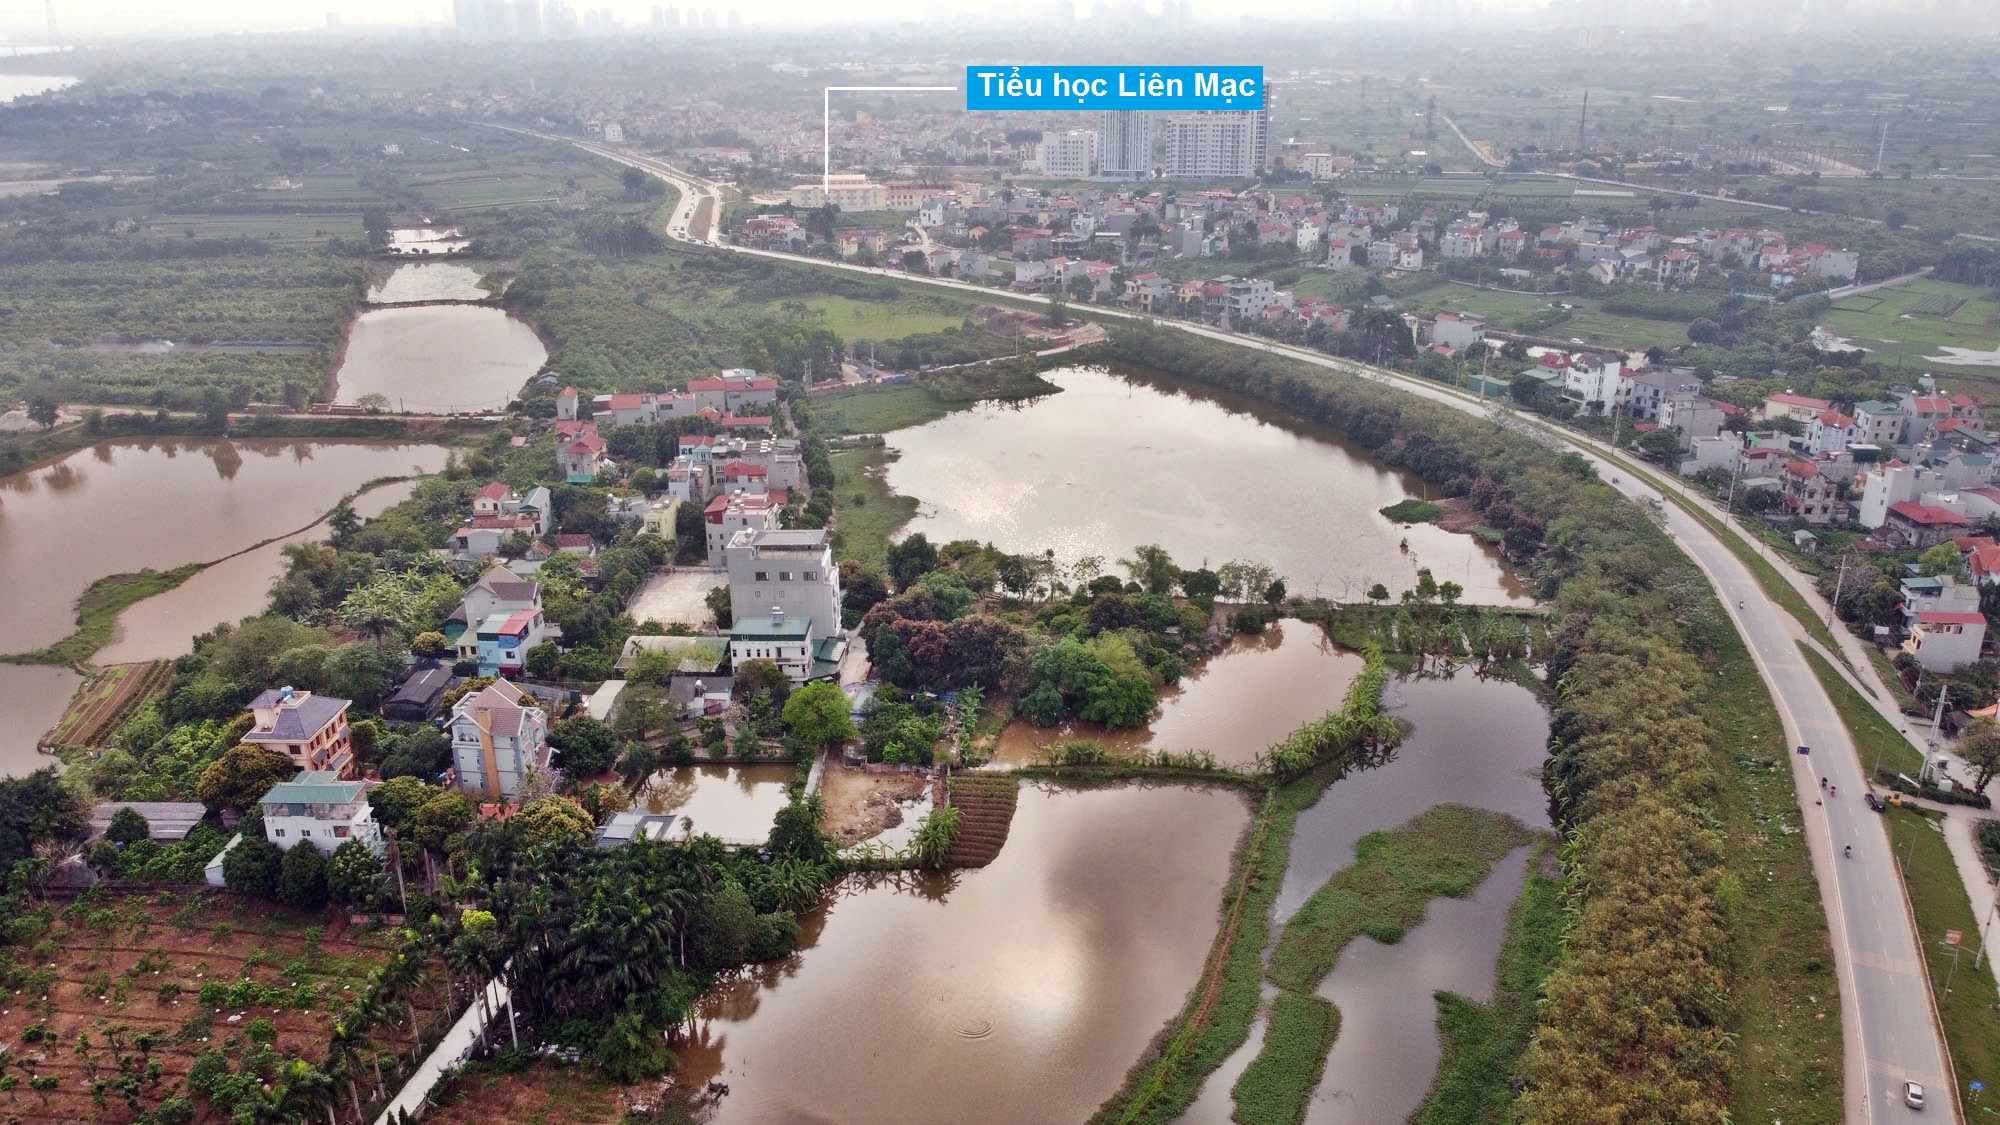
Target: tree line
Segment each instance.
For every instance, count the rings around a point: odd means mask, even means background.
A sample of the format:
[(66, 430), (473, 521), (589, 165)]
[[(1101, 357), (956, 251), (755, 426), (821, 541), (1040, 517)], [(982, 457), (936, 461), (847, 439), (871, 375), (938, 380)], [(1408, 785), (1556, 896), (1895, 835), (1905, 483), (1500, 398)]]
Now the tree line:
[(1606, 1106), (1629, 1107), (1629, 1117), (1657, 1120), (1714, 1120), (1728, 1110), (1734, 1048), (1736, 963), (1722, 923), (1729, 909), (1729, 854), (1715, 830), (1721, 791), (1708, 729), (1693, 712), (1694, 653), (1709, 651), (1728, 629), (1702, 577), (1641, 511), (1598, 481), (1589, 465), (1574, 453), (1555, 454), (1490, 422), (1363, 380), (1159, 328), (1119, 329), (1101, 354), (1278, 403), (1309, 420), (1337, 427), (1379, 459), (1470, 497), (1489, 522), (1497, 509), (1509, 523), (1507, 550), (1536, 576), (1536, 590), (1563, 622), (1549, 677), (1561, 693), (1546, 781), (1563, 832), (1568, 931), (1547, 987), (1534, 1050), (1520, 1066), (1520, 1112), (1531, 1122), (1600, 1118)]

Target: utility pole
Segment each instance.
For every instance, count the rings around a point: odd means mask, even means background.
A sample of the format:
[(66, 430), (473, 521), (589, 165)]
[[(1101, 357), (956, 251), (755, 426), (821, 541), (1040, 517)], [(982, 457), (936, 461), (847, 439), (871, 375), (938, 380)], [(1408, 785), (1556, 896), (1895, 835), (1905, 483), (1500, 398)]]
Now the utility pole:
[(1582, 105), (1579, 116), (1576, 151), (1579, 158), (1583, 155), (1585, 144), (1589, 89), (1585, 88), (1583, 92)]
[(1922, 766), (1917, 781), (1921, 788), (1931, 768), (1941, 727), (1942, 714), (1945, 709), (1949, 694), (1949, 684), (1941, 684), (1930, 735), (1926, 738), (1926, 749)]
[(1831, 628), (1844, 585), (1844, 578), (1849, 556), (1844, 553), (1841, 558), (1837, 579), (1836, 590), (1830, 605), (1826, 621), (1827, 627)]

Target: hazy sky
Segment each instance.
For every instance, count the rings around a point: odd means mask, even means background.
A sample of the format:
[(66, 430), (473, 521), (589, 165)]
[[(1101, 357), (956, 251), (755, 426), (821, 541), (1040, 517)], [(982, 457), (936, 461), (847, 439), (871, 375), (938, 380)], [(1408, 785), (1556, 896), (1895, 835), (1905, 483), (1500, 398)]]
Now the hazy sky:
[[(344, 24), (429, 23), (437, 25), (450, 23), (451, 0), (54, 0), (59, 26), (81, 32), (175, 28), (250, 29), (321, 26), (329, 12), (339, 13)], [(943, 10), (934, 0), (850, 0), (834, 9), (819, 0), (663, 0), (663, 6), (712, 7), (723, 13), (735, 8), (747, 23), (829, 19), (834, 11), (851, 20), (932, 19)], [(1193, 0), (1197, 14), (1231, 19), (1242, 14), (1277, 14), (1289, 12), (1324, 16), (1334, 11), (1384, 11), (1394, 6), (1395, 0)], [(24, 34), (39, 31), (42, 24), (42, 0), (0, 0), (0, 25)], [(653, 0), (568, 0), (576, 10), (610, 7), (622, 21), (646, 23)], [(1478, 0), (1487, 11), (1534, 10), (1545, 6), (1546, 0)], [(1017, 10), (1032, 11), (1048, 0), (1006, 4)], [(1077, 0), (1078, 14), (1088, 14), (1092, 0)], [(1157, 12), (1161, 0), (1147, 0), (1144, 7)], [(1130, 7), (1130, 0), (1113, 0), (1121, 10)]]
[[(54, 0), (57, 20), (63, 31), (76, 34), (173, 29), (251, 30), (324, 26), (327, 14), (336, 12), (347, 26), (424, 23), (444, 27), (451, 22), (451, 0)], [(1315, 18), (1422, 11), (1429, 20), (1450, 19), (1449, 12), (1482, 10), (1490, 14), (1533, 12), (1547, 8), (1551, 0), (1192, 0), (1199, 21), (1234, 21), (1238, 16), (1295, 14)], [(745, 23), (901, 20), (934, 21), (954, 10), (933, 0), (850, 0), (837, 6), (810, 0), (665, 0), (662, 6), (737, 10)], [(16, 41), (37, 42), (43, 38), (43, 0), (0, 0), (0, 30)], [(1586, 10), (1597, 4), (1611, 18), (1650, 10), (1654, 16), (1678, 3), (1680, 12), (1711, 5), (1764, 4), (1773, 0), (1581, 0)], [(574, 9), (610, 8), (623, 23), (646, 24), (654, 0), (567, 0)], [(972, 0), (966, 7), (1032, 20), (1054, 0)], [(1839, 0), (1848, 13), (1927, 11), (1937, 0)], [(1095, 0), (1074, 0), (1078, 16), (1087, 16)], [(1999, 4), (2000, 0), (1958, 0), (1963, 8)], [(1136, 0), (1103, 0), (1121, 10), (1129, 10)], [(1157, 12), (1163, 0), (1137, 0), (1145, 8)], [(1557, 0), (1559, 6), (1574, 10), (1579, 0)]]

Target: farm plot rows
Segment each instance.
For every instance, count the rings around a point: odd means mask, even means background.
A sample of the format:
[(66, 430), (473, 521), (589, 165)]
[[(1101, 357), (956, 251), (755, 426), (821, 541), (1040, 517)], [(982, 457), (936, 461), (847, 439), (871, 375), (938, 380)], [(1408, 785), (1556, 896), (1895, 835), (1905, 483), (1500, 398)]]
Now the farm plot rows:
[(164, 690), (171, 670), (168, 662), (156, 661), (105, 667), (92, 674), (72, 700), (69, 707), (45, 740), (49, 746), (89, 747), (102, 746), (146, 700)]
[[(174, 1096), (208, 1104), (214, 1119), (228, 1117), (206, 1087), (235, 1089), (217, 1097), (234, 1100), (259, 1083), (281, 1084), (290, 1059), (322, 1065), (335, 1024), (390, 956), (393, 932), (330, 932), (323, 917), (297, 915), (215, 893), (160, 892), (143, 896), (87, 895), (65, 905), (56, 902), (11, 922), (0, 950), (0, 977), (12, 993), (0, 1016), (0, 1043), (6, 1044), (6, 1074), (16, 1080), (0, 1088), (0, 1117), (7, 1120), (128, 1122)], [(384, 1073), (395, 1073), (394, 1054), (414, 1055), (419, 1031), (450, 1016), (441, 996), (424, 995), (396, 1027), (376, 1027)]]
[(951, 802), (961, 811), (961, 826), (945, 862), (952, 867), (982, 867), (992, 862), (1006, 842), (1018, 798), (1018, 784), (1012, 776), (974, 775), (959, 773), (950, 779)]

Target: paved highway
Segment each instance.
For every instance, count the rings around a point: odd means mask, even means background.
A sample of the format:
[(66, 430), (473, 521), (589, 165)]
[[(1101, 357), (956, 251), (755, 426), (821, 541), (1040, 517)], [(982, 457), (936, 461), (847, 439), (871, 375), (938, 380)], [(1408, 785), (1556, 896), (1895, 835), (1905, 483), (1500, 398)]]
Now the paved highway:
[[(1823, 893), (1841, 993), (1847, 1120), (1858, 1124), (1921, 1119), (1901, 1101), (1904, 1080), (1921, 1082), (1935, 1108), (1954, 1116), (1959, 1102), (1918, 951), (1918, 938), (1882, 819), (1862, 802), (1864, 772), (1852, 740), (1797, 646), (1805, 631), (1791, 615), (1766, 599), (1755, 577), (1711, 529), (1608, 457), (1609, 447), (1530, 419), (1515, 422), (1588, 456), (1619, 490), (1635, 500), (1662, 502), (1666, 529), (1711, 580), (1743, 636), (1783, 720), (1788, 746), (1809, 745), (1811, 755), (1789, 754), (1814, 865)], [(713, 186), (660, 161), (573, 139), (535, 134), (576, 145), (612, 161), (640, 168), (673, 184), (682, 193), (667, 233), (682, 241), (699, 241), (735, 252), (884, 276), (994, 296), (991, 289), (963, 282), (910, 276), (899, 271), (829, 262), (694, 239), (687, 231), (700, 196), (713, 194)], [(1491, 413), (1496, 405), (1447, 387), (1322, 354), (1184, 322), (1158, 321), (1161, 326), (1277, 354), (1382, 382), (1470, 413)], [(1091, 307), (1091, 315), (1141, 319), (1126, 311)], [(1821, 799), (1820, 777), (1840, 794)]]

